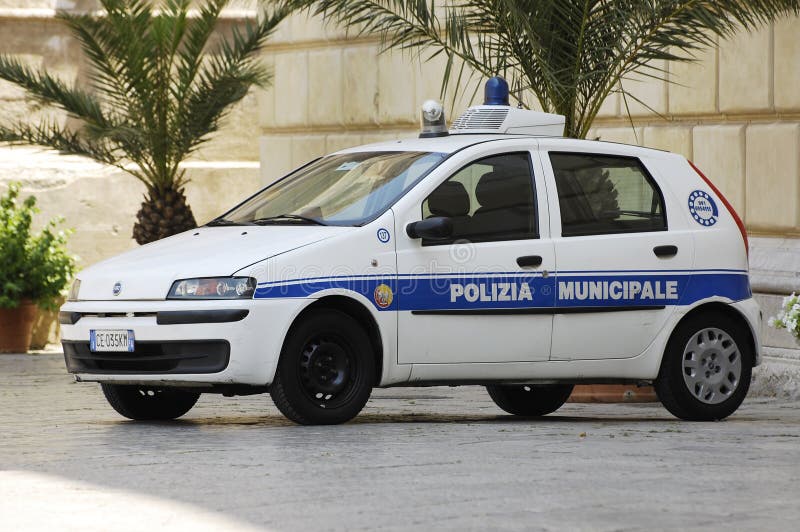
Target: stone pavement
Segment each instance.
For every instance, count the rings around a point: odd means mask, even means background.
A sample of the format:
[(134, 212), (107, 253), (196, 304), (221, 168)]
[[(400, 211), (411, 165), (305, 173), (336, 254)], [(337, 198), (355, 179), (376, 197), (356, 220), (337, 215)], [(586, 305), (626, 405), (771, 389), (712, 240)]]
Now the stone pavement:
[(0, 356), (0, 530), (142, 530), (146, 529), (271, 530), (547, 530), (708, 529), (795, 530), (800, 519), (800, 402), (752, 397), (729, 421), (714, 423), (684, 423), (673, 418), (658, 405), (567, 405), (555, 415), (539, 420), (517, 420), (500, 412), (480, 387), (377, 389), (363, 414), (350, 424), (332, 427), (298, 427), (283, 420), (267, 396), (236, 398), (205, 396), (182, 421), (170, 423), (134, 423), (123, 420), (106, 405), (97, 385), (72, 383), (58, 354)]

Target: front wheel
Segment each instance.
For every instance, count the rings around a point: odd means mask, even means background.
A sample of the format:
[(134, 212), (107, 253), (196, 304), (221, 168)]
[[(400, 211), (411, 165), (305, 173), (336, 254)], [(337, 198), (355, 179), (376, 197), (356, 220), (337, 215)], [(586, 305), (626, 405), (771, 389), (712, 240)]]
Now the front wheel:
[(297, 423), (307, 425), (336, 424), (348, 421), (359, 413), (369, 399), (375, 378), (374, 356), (370, 341), (362, 327), (350, 316), (334, 310), (317, 310), (309, 314), (291, 330), (283, 348), (274, 380), (270, 388), (270, 393), (277, 408), (288, 418)]
[(102, 390), (109, 404), (121, 415), (133, 420), (168, 420), (175, 419), (184, 415), (195, 405), (201, 394), (177, 389), (134, 385), (101, 384)]
[(520, 416), (544, 416), (557, 410), (566, 402), (575, 386), (571, 384), (544, 384), (542, 385), (490, 385), (486, 386), (487, 391), (497, 406), (508, 413)]
[(749, 335), (738, 322), (725, 315), (715, 313), (700, 315), (689, 319), (676, 328), (666, 347), (660, 372), (655, 384), (655, 390), (664, 407), (678, 418), (693, 421), (710, 421), (723, 419), (735, 412), (744, 400), (750, 385), (754, 355)]

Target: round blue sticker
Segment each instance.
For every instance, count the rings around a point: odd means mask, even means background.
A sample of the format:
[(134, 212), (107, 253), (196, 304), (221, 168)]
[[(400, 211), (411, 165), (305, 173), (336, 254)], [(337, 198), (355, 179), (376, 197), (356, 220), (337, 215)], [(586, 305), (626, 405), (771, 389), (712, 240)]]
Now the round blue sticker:
[(695, 221), (701, 225), (706, 226), (712, 226), (717, 222), (719, 213), (715, 202), (708, 193), (700, 190), (696, 190), (691, 193), (688, 199), (689, 210)]
[(380, 228), (377, 232), (377, 236), (379, 241), (383, 243), (385, 243), (389, 242), (390, 238), (390, 234), (388, 230), (384, 228)]

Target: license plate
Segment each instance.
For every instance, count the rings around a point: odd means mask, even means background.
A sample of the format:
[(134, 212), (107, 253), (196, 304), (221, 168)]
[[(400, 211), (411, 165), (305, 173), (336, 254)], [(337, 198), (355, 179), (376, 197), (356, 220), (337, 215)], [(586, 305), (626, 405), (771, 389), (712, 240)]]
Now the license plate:
[(133, 352), (135, 339), (133, 330), (90, 330), (90, 352)]

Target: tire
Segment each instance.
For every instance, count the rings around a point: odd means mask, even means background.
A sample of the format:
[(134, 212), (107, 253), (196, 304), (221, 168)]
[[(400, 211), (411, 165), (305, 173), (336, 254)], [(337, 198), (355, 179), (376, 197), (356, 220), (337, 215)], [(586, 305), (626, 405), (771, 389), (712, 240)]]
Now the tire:
[(743, 401), (749, 389), (754, 358), (751, 338), (747, 329), (731, 317), (718, 313), (706, 313), (691, 318), (680, 324), (673, 333), (666, 347), (658, 377), (655, 383), (656, 393), (667, 410), (680, 419), (691, 421), (711, 421), (724, 419), (736, 411)]
[(200, 394), (177, 389), (134, 385), (102, 384), (102, 391), (110, 405), (121, 415), (132, 420), (170, 420), (178, 418), (187, 413), (198, 401)]
[(545, 385), (490, 385), (486, 386), (488, 393), (498, 407), (507, 412), (514, 415), (530, 417), (547, 415), (559, 409), (567, 401), (575, 385), (569, 384), (547, 384)]
[(323, 425), (344, 423), (358, 415), (370, 397), (375, 378), (375, 365), (373, 349), (365, 330), (349, 315), (333, 310), (314, 310), (293, 327), (288, 335), (281, 353), (275, 377), (270, 389), (271, 398), (283, 415), (296, 423), (304, 425)]

